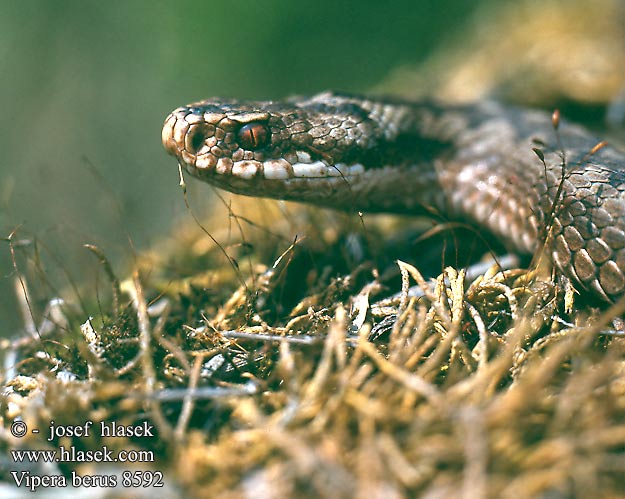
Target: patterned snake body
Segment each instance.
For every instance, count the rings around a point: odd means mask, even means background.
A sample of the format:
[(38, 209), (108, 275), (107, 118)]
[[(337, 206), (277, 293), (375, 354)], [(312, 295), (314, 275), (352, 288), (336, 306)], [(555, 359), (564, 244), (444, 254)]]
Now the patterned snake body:
[(190, 174), (223, 188), (241, 194), (307, 202), (335, 209), (441, 215), (471, 222), (487, 228), (520, 252), (535, 252), (546, 237), (550, 225), (553, 237), (550, 249), (557, 268), (583, 288), (588, 289), (609, 302), (625, 294), (625, 154), (611, 147), (596, 148), (598, 140), (581, 127), (560, 123), (557, 136), (549, 114), (507, 107), (491, 102), (460, 106), (366, 98), (334, 93), (324, 93), (308, 98), (295, 98), (285, 102), (204, 101), (176, 109), (165, 120), (162, 136), (164, 146)]

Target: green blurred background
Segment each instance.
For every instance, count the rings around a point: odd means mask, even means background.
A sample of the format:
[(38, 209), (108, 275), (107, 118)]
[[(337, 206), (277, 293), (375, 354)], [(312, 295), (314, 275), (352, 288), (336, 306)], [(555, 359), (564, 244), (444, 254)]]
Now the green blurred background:
[[(244, 98), (277, 98), (289, 94), (334, 89), (363, 92), (380, 82), (394, 66), (418, 62), (447, 35), (453, 33), (476, 6), (473, 2), (428, 0), (424, 1), (297, 2), (290, 0), (246, 1), (126, 1), (3, 1), (0, 7), (0, 90), (3, 118), (0, 125), (0, 226), (3, 237), (19, 226), (17, 238), (36, 239), (63, 262), (63, 266), (78, 282), (97, 272), (97, 261), (80, 246), (85, 243), (98, 244), (120, 269), (131, 257), (127, 233), (137, 248), (145, 248), (160, 238), (177, 219), (186, 216), (175, 161), (165, 155), (160, 143), (160, 128), (167, 113), (179, 105), (216, 95)], [(12, 334), (20, 323), (14, 298), (14, 276), (7, 243), (0, 249), (0, 335)], [(51, 274), (59, 270), (50, 256), (44, 258)], [(199, 195), (209, 196), (212, 191), (204, 186)]]
[[(166, 2), (147, 1), (37, 0), (32, 1), (4, 0), (0, 5), (0, 90), (3, 118), (0, 125), (0, 229), (5, 237), (18, 227), (17, 240), (36, 240), (47, 249), (43, 264), (49, 275), (61, 274), (58, 287), (66, 285), (65, 271), (81, 283), (98, 273), (98, 263), (81, 245), (88, 242), (98, 245), (113, 262), (117, 272), (123, 276), (132, 260), (131, 240), (137, 251), (155, 244), (178, 220), (190, 218), (185, 210), (175, 160), (165, 155), (160, 142), (160, 128), (169, 111), (180, 105), (212, 96), (247, 98), (277, 98), (294, 93), (303, 94), (329, 89), (362, 92), (381, 87), (385, 78), (397, 67), (417, 67), (434, 51), (451, 42), (462, 45), (464, 34), (479, 9), (516, 3), (511, 1), (417, 0), (340, 2), (279, 0), (218, 2), (205, 0)], [(7, 243), (0, 248), (0, 336), (14, 334), (21, 323), (14, 296), (15, 276)], [(196, 200), (210, 197), (212, 190), (197, 182), (189, 183)]]

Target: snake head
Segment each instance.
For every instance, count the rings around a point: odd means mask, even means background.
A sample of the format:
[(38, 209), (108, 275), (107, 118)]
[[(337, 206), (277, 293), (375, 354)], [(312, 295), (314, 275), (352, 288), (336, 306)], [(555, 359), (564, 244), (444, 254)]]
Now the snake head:
[(248, 195), (315, 202), (322, 201), (333, 206), (332, 200), (345, 196), (352, 180), (364, 174), (367, 168), (381, 166), (381, 144), (389, 143), (389, 127), (382, 128), (375, 110), (363, 108), (361, 99), (334, 93), (324, 93), (308, 98), (300, 98), (282, 102), (206, 100), (175, 109), (165, 120), (162, 135), (163, 145), (168, 152), (176, 157), (183, 168), (196, 177), (231, 191)]

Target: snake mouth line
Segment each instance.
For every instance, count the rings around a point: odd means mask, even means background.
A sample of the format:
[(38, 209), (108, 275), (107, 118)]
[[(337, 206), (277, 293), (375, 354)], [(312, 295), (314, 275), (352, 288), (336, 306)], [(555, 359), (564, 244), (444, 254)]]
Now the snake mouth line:
[(271, 181), (277, 181), (293, 179), (340, 179), (345, 180), (363, 174), (365, 170), (364, 166), (360, 164), (342, 164), (330, 165), (323, 161), (315, 161), (308, 163), (303, 162), (291, 163), (285, 159), (280, 159), (261, 161), (252, 160), (234, 161), (228, 158), (220, 158), (213, 167), (204, 164), (201, 157), (194, 164), (186, 161), (181, 162), (188, 172), (195, 176), (205, 178), (212, 176), (232, 177), (245, 180), (260, 179)]

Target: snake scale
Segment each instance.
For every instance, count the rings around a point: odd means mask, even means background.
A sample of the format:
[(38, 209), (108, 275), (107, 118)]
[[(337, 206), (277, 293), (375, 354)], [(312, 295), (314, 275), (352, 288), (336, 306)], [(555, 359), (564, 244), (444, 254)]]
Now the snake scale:
[(175, 109), (166, 119), (162, 134), (163, 145), (186, 171), (203, 180), (233, 192), (246, 195), (299, 201), (336, 209), (394, 213), (439, 214), (447, 218), (464, 220), (488, 229), (515, 250), (528, 253), (536, 252), (550, 231), (550, 250), (556, 267), (579, 286), (610, 302), (625, 294), (625, 154), (612, 146), (597, 147), (599, 141), (582, 127), (563, 122), (555, 122), (547, 112), (517, 108), (489, 101), (466, 105), (450, 105), (428, 101), (414, 102), (328, 92), (309, 97), (263, 102), (227, 100), (208, 100)]

